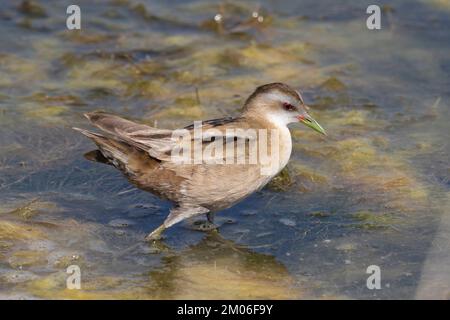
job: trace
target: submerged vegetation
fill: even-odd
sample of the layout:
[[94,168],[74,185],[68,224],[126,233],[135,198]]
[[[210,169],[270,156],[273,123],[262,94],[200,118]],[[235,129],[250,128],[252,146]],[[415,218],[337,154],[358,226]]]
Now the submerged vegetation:
[[[322,298],[413,297],[419,283],[421,269],[441,215],[448,213],[449,170],[448,120],[449,78],[448,41],[449,10],[444,1],[417,1],[420,10],[403,0],[393,1],[389,20],[380,32],[364,30],[364,5],[326,1],[326,5],[279,2],[190,1],[172,6],[129,0],[115,0],[89,5],[80,31],[65,30],[65,3],[52,4],[39,0],[0,3],[1,48],[0,53],[0,297],[85,299],[182,298],[287,299],[307,297]],[[197,120],[237,114],[248,94],[258,85],[271,82],[285,82],[301,90],[315,118],[328,130],[327,138],[298,126],[292,126],[293,152],[287,168],[260,192],[240,204],[217,215],[221,234],[194,232],[186,223],[168,231],[167,247],[155,248],[141,242],[144,233],[161,223],[169,204],[130,186],[115,170],[85,161],[81,155],[93,146],[69,128],[84,125],[82,113],[94,110],[114,112],[155,126],[175,128]],[[384,289],[375,294],[365,288],[367,266],[374,264],[382,266]],[[82,268],[82,290],[66,289],[66,267],[75,264]]]

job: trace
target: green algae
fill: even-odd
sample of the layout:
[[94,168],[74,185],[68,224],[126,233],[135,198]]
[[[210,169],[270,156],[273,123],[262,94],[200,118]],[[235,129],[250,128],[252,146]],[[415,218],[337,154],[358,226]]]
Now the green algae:
[[293,183],[293,180],[290,175],[288,169],[285,168],[276,176],[271,180],[267,186],[270,190],[281,192],[282,191],[287,191]]
[[68,73],[68,78],[67,85],[74,89],[93,89],[98,88],[107,89],[113,91],[125,91],[125,84],[118,79],[114,66],[114,63],[103,61],[84,61],[83,64],[71,69]]
[[43,18],[47,17],[47,15],[46,11],[43,6],[40,5],[38,1],[34,0],[23,0],[17,8],[19,12],[31,18]]
[[42,231],[35,227],[28,225],[11,221],[0,220],[0,240],[33,240],[45,238],[45,234]]
[[8,262],[11,267],[17,269],[15,268],[20,268],[34,266],[46,265],[48,261],[47,260],[47,253],[40,251],[23,250],[19,251],[16,251],[8,258]]
[[160,79],[145,80],[141,80],[130,82],[127,86],[125,94],[128,96],[140,96],[148,98],[159,98],[163,97],[170,92],[166,86],[166,81],[160,78]]
[[370,230],[386,229],[391,228],[395,228],[395,224],[399,222],[399,218],[396,218],[395,215],[387,213],[377,213],[366,211],[362,211],[350,214],[350,217],[358,222],[355,226],[359,228]]
[[303,164],[295,162],[293,162],[290,166],[292,169],[296,183],[299,185],[299,190],[303,192],[310,192],[315,190],[321,188],[327,187],[330,183],[330,179],[327,173],[321,171]]
[[59,105],[45,106],[37,106],[33,104],[25,107],[27,110],[23,114],[27,117],[43,120],[47,122],[57,121],[62,121],[61,116],[68,111],[68,107]]
[[47,201],[43,201],[38,198],[35,198],[23,204],[20,204],[15,208],[11,210],[7,208],[12,206],[9,204],[1,208],[0,209],[0,214],[15,216],[25,220],[29,219],[39,214],[44,213],[50,213],[61,212],[62,210],[57,204]]
[[[429,1],[423,4],[429,12],[413,23],[408,19],[408,32],[398,27],[405,23],[403,15],[392,15],[392,7],[398,14],[402,3],[382,7],[388,18],[383,32],[368,33],[360,19],[333,7],[320,14],[298,3],[301,12],[281,3],[275,7],[263,1],[261,8],[249,3],[226,2],[218,4],[203,1],[175,4],[175,8],[123,0],[114,0],[99,6],[92,4],[92,21],[80,31],[62,31],[60,21],[44,1],[23,1],[11,6],[0,4],[8,30],[2,37],[4,50],[0,55],[0,263],[6,269],[0,277],[8,287],[36,298],[85,299],[227,298],[246,299],[287,299],[309,297],[302,286],[304,277],[312,298],[373,298],[372,292],[365,290],[365,266],[382,262],[383,282],[392,284],[377,293],[377,298],[397,298],[411,295],[436,224],[436,210],[444,208],[437,197],[447,185],[450,172],[444,159],[448,159],[446,99],[448,50],[437,42],[447,31],[424,33],[442,26],[439,10],[447,10],[443,1]],[[160,127],[184,126],[194,120],[238,114],[244,101],[257,85],[277,81],[287,82],[301,91],[312,115],[326,128],[329,135],[323,138],[305,127],[292,125],[293,150],[288,169],[281,172],[267,188],[226,213],[238,223],[221,225],[220,233],[236,242],[227,245],[215,239],[199,240],[199,234],[179,225],[170,230],[166,239],[174,249],[156,250],[139,247],[144,234],[166,215],[165,209],[134,208],[133,203],[156,202],[150,195],[127,190],[125,181],[108,167],[84,163],[80,155],[94,145],[72,132],[70,127],[87,125],[81,114],[98,108],[153,124],[156,118]],[[82,290],[67,290],[65,269],[74,263],[82,269]],[[106,223],[115,219],[136,219],[120,236]],[[262,23],[256,23],[253,11],[264,18]],[[224,17],[220,24],[213,19],[218,12]],[[63,13],[66,7],[55,3],[55,9]],[[432,103],[441,95],[441,106]],[[10,201],[21,193],[21,201]],[[35,249],[44,240],[43,249]],[[255,211],[259,214],[240,214]]]
[[66,269],[70,266],[75,264],[82,268],[87,265],[86,264],[85,259],[76,254],[71,254],[73,255],[66,255],[59,257],[53,262],[53,266],[58,269]]
[[346,88],[345,84],[337,78],[335,77],[331,77],[321,84],[321,88],[325,89],[325,90],[337,92],[345,90]]

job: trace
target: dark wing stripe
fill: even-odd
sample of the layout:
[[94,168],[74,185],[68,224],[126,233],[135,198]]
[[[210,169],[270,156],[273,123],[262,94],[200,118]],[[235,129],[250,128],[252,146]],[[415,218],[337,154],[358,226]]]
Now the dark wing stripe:
[[[202,121],[202,124],[205,125],[205,124],[210,125],[213,127],[218,127],[216,126],[224,125],[231,122],[238,120],[240,118],[230,117],[226,117],[222,118],[213,119]],[[192,124],[190,125],[183,128],[189,130],[194,129],[194,124]]]

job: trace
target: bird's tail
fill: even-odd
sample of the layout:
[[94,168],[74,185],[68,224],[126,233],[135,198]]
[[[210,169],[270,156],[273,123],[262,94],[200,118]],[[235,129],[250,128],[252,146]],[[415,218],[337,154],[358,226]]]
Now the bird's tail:
[[83,129],[78,128],[74,127],[73,129],[80,132],[95,142],[99,149],[91,151],[85,154],[85,158],[92,161],[103,163],[115,166],[119,169],[124,170],[127,164],[129,155],[132,151],[133,147],[125,142],[109,137]]

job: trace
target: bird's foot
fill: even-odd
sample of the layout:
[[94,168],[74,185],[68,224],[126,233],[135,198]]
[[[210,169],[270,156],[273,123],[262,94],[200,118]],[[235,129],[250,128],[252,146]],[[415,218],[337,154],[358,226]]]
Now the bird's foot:
[[200,231],[204,231],[204,232],[218,229],[218,226],[215,224],[208,221],[195,221],[191,224],[190,228],[194,230]]
[[172,250],[171,249],[167,244],[160,240],[152,240],[151,242],[147,242],[147,246],[144,250],[145,253],[152,254],[159,254],[165,252],[169,252]]
[[145,237],[145,241],[151,242],[155,242],[161,240],[162,238],[162,234],[165,229],[166,229],[164,225],[162,225],[160,226]]
[[162,240],[162,235],[158,234],[150,234],[146,236],[144,240],[148,242],[156,242]]

